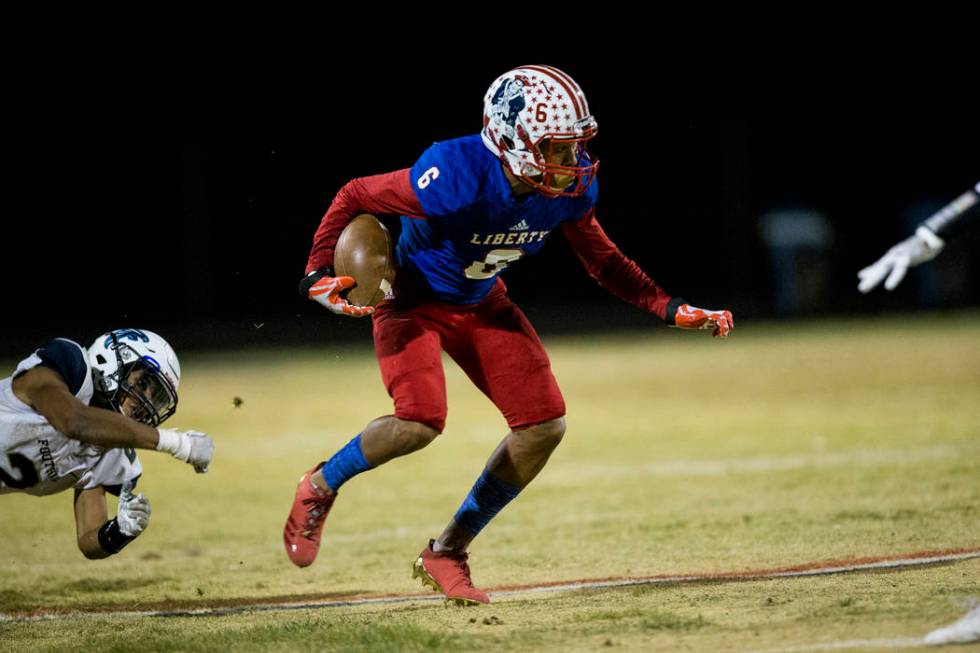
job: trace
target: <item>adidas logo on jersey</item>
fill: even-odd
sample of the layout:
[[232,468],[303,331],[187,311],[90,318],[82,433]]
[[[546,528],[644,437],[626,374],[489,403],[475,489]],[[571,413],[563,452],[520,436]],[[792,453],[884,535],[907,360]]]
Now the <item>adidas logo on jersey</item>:
[[509,231],[525,231],[529,230],[529,226],[523,218],[521,221],[509,228]]

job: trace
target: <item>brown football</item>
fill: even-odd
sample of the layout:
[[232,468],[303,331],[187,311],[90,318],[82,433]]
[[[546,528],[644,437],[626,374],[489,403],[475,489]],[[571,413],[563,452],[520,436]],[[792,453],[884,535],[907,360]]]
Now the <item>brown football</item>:
[[391,293],[391,285],[394,280],[395,266],[390,235],[387,229],[374,215],[363,214],[356,217],[345,227],[338,240],[334,255],[334,269],[337,276],[352,276],[357,284],[346,292],[346,298],[352,304],[360,306],[374,306]]

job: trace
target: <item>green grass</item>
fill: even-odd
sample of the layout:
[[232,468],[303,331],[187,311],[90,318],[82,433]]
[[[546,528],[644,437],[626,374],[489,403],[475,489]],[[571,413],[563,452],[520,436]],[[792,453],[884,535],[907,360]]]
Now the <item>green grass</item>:
[[59,651],[71,641],[91,650],[215,651],[221,649],[275,651],[311,647],[326,651],[541,650],[585,651],[600,650],[727,651],[776,649],[794,644],[919,636],[963,612],[963,596],[979,592],[980,560],[953,565],[885,573],[726,584],[701,584],[565,593],[532,599],[504,600],[486,608],[464,609],[425,604],[259,613],[220,617],[150,618],[90,617],[26,624],[0,624],[0,638],[7,651]]
[[[815,561],[980,545],[980,329],[976,315],[740,326],[728,342],[670,329],[640,335],[546,339],[569,408],[567,436],[540,477],[480,536],[471,549],[475,582],[485,587],[596,577],[741,570]],[[274,350],[185,357],[180,410],[173,426],[207,430],[217,441],[216,462],[206,477],[163,455],[145,451],[142,487],[154,506],[149,531],[117,557],[87,562],[75,548],[70,493],[46,498],[5,495],[0,500],[0,611],[211,605],[229,601],[420,592],[410,577],[410,562],[452,514],[506,428],[493,406],[447,361],[450,409],[447,430],[431,447],[350,481],[331,515],[319,561],[309,569],[292,568],[282,551],[281,529],[297,477],[391,407],[369,349]],[[105,650],[212,650],[231,646],[249,650],[282,650],[309,643],[330,650],[523,650],[536,649],[753,650],[844,639],[913,636],[959,616],[970,596],[980,596],[980,562],[971,561],[933,568],[810,579],[606,590],[503,600],[487,608],[456,610],[429,603],[193,618],[120,619],[112,616],[0,625],[3,650],[57,650],[79,640]]]

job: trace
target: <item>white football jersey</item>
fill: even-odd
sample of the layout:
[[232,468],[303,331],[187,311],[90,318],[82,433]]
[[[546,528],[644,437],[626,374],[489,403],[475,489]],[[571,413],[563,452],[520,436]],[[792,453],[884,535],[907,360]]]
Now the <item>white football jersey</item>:
[[[100,486],[116,486],[136,479],[143,473],[141,464],[133,449],[105,449],[67,437],[54,429],[42,415],[16,397],[12,389],[12,378],[42,363],[39,350],[19,363],[13,375],[0,380],[0,494],[18,491],[39,496],[53,494],[70,488],[88,489]],[[93,395],[94,387],[85,349],[71,340],[57,339],[58,346],[72,345],[81,351],[82,360],[75,360],[80,365],[84,361],[84,379],[75,395],[82,403],[89,404]]]

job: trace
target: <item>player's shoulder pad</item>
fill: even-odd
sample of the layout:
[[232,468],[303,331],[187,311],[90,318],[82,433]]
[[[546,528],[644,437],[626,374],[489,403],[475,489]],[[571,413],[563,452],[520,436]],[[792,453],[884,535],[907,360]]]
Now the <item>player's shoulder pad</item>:
[[427,216],[434,217],[449,215],[475,202],[480,194],[489,166],[497,161],[483,144],[479,134],[435,143],[424,152],[410,171],[410,181],[422,207]]
[[56,338],[37,351],[37,355],[40,359],[40,364],[53,370],[59,374],[65,382],[71,393],[77,395],[91,373],[85,350],[77,343],[71,340],[63,338]]

